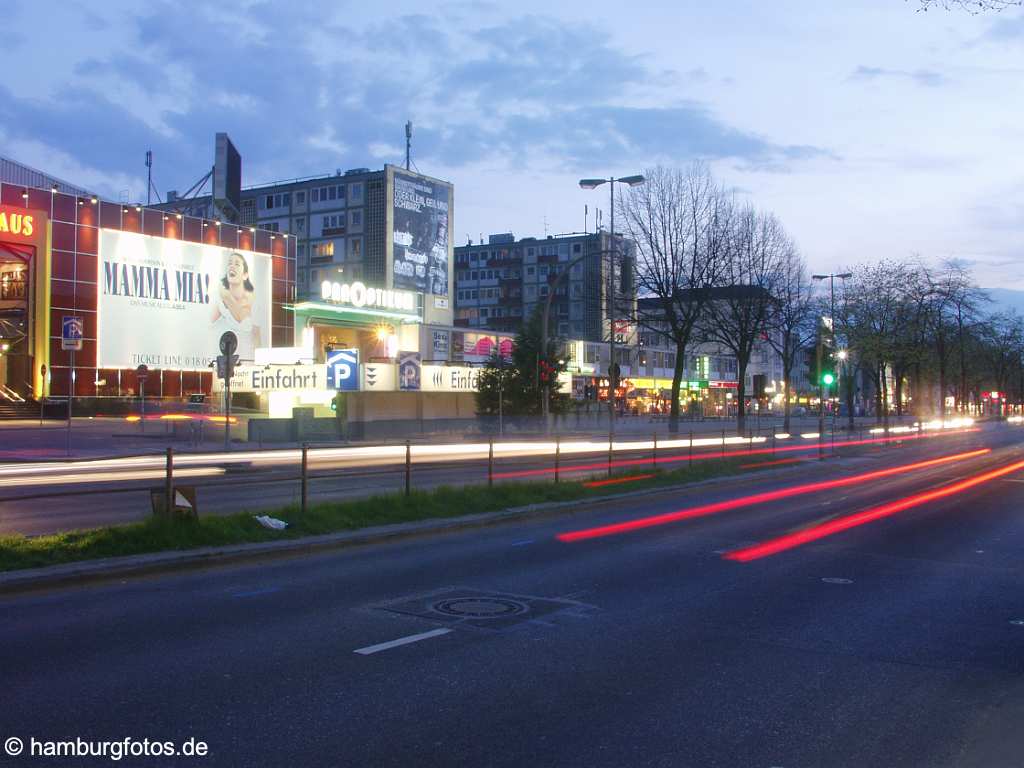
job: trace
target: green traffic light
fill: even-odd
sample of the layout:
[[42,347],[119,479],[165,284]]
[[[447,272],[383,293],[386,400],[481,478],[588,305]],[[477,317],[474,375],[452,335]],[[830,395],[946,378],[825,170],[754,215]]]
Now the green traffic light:
[[822,378],[823,383],[827,386],[831,386],[835,380],[833,373],[825,372]]

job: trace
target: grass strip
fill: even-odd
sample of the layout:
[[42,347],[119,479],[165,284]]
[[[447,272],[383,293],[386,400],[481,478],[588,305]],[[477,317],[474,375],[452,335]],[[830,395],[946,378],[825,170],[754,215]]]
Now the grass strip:
[[204,516],[197,520],[151,517],[141,522],[32,537],[17,535],[0,535],[0,572],[95,559],[206,547],[291,539],[396,523],[456,517],[541,503],[593,499],[627,491],[681,484],[741,472],[742,458],[699,462],[692,467],[650,472],[633,481],[636,470],[611,475],[622,481],[614,484],[587,487],[593,477],[555,483],[551,481],[504,483],[493,485],[442,486],[409,494],[391,493],[355,500],[311,503],[303,516],[297,504],[257,511],[289,522],[289,527],[283,531],[266,530],[254,520],[254,512]]

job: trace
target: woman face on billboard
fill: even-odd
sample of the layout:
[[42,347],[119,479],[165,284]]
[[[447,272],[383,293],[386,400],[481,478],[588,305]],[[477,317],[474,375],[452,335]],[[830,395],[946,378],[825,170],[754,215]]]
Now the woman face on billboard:
[[223,286],[229,290],[236,289],[240,287],[244,290],[250,293],[254,292],[254,287],[250,281],[248,265],[244,257],[238,253],[232,253],[229,258],[227,267],[226,274],[222,281]]

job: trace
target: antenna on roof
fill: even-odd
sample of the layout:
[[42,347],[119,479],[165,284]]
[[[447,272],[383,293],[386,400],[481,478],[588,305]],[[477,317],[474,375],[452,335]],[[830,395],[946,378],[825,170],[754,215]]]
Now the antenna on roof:
[[405,126],[406,144],[406,152],[405,167],[408,172],[410,170],[411,154],[412,120],[408,120]]

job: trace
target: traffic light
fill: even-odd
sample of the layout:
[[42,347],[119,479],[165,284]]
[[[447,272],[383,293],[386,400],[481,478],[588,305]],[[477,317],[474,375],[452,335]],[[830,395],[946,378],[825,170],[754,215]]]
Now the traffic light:
[[824,371],[821,377],[821,381],[823,385],[827,386],[831,386],[835,382],[835,378],[834,374],[830,371]]

